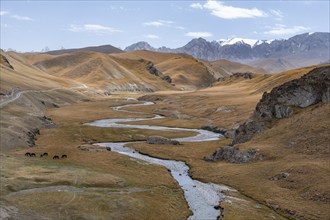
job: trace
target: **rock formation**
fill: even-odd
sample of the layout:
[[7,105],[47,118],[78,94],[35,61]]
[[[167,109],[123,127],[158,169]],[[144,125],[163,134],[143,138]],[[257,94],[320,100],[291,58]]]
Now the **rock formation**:
[[302,77],[285,83],[283,85],[276,87],[269,93],[264,93],[255,110],[251,117],[236,129],[234,136],[233,144],[243,143],[251,139],[256,134],[268,128],[271,124],[272,120],[286,118],[291,116],[301,108],[305,108],[318,103],[327,103],[330,99],[330,66],[323,67],[320,67],[313,70]]
[[156,136],[152,136],[148,138],[147,141],[148,144],[160,144],[175,145],[180,145],[180,142],[175,140],[172,140],[167,138]]
[[204,160],[209,161],[213,161],[217,160],[226,161],[232,163],[244,163],[248,162],[253,159],[256,158],[257,154],[257,151],[254,149],[250,149],[243,151],[239,150],[239,148],[235,146],[224,146],[214,152],[211,156],[205,157],[204,156]]

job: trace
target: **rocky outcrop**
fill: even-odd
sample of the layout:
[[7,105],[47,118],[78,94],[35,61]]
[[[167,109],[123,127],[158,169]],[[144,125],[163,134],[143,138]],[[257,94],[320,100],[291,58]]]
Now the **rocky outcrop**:
[[242,72],[236,72],[238,73],[234,73],[229,77],[232,78],[237,78],[252,79],[254,76],[254,74],[250,72],[246,72],[240,73]]
[[152,136],[148,138],[147,141],[148,144],[159,144],[174,145],[180,145],[180,142],[175,140],[172,140],[167,138],[156,136]]
[[302,77],[285,83],[282,85],[275,88],[269,93],[264,93],[255,110],[252,116],[235,130],[233,144],[243,143],[251,139],[256,134],[268,128],[273,120],[285,118],[292,116],[297,110],[319,103],[327,103],[330,99],[330,66],[316,68]]
[[153,95],[144,95],[146,96],[142,96],[137,99],[140,101],[148,101],[150,102],[161,101],[165,100],[166,97],[165,96]]
[[225,146],[223,147],[222,147],[216,151],[210,156],[206,157],[204,157],[204,160],[209,161],[217,161],[217,160],[230,162],[231,163],[246,163],[257,157],[257,151],[254,149],[250,149],[243,151],[239,150],[239,148],[235,146]]
[[201,129],[214,132],[215,133],[219,133],[223,135],[226,135],[224,134],[228,131],[226,129],[221,127],[209,125],[205,125],[207,126],[202,126]]
[[1,54],[0,57],[0,63],[4,65],[5,66],[10,67],[8,68],[14,69],[14,67],[13,67],[5,56]]
[[[170,84],[172,83],[172,78],[170,76],[166,75],[165,75],[160,71],[156,68],[152,62],[148,61],[146,65],[146,67],[150,74],[160,77],[160,78]],[[143,62],[144,60],[142,59],[139,61]]]
[[167,75],[161,78],[161,79],[171,84],[172,82],[172,78],[169,76]]
[[269,179],[273,181],[284,179],[288,178],[289,177],[289,173],[285,172],[283,172],[278,174],[274,176],[273,176],[270,178]]
[[148,71],[152,74],[156,76],[159,76],[163,74],[156,68],[152,62],[147,62],[147,66],[146,67]]

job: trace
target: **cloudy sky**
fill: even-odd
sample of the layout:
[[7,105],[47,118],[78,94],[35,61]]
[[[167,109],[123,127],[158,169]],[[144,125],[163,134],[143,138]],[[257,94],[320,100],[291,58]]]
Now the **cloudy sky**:
[[287,38],[300,33],[311,32],[329,32],[329,0],[311,1],[289,1],[285,0],[273,1],[216,1],[212,0],[202,1],[45,1],[1,0],[1,49],[11,48],[22,52],[31,51],[39,51],[47,46],[52,50],[62,48],[75,48],[88,46],[109,44],[122,48],[139,41],[146,41],[156,47],[165,46],[173,48],[182,46],[193,38],[202,37],[210,41],[235,37],[266,40],[283,38]]

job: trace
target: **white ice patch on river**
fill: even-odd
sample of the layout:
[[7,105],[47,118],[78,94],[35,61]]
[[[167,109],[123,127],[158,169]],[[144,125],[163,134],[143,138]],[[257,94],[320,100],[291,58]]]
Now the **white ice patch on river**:
[[[105,147],[111,147],[112,151],[145,161],[154,164],[162,165],[168,169],[175,180],[178,182],[184,193],[185,198],[193,214],[193,215],[188,218],[189,220],[212,219],[217,219],[217,217],[221,215],[220,210],[217,208],[220,202],[224,200],[224,196],[220,191],[227,190],[235,191],[226,186],[210,183],[205,183],[192,179],[189,175],[189,168],[185,163],[181,161],[167,160],[155,158],[141,154],[133,149],[123,145],[135,143],[137,142],[124,142],[122,143],[98,143],[97,145]],[[147,129],[154,130],[162,130],[167,131],[171,130],[180,131],[188,131],[195,132],[196,136],[174,139],[182,142],[199,142],[217,140],[221,139],[223,137],[216,133],[204,130],[198,129],[177,128],[161,126],[141,125],[119,124],[125,122],[129,122],[160,119],[165,117],[156,114],[153,118],[132,118],[108,119],[100,120],[85,124],[85,125],[101,127],[122,128]],[[152,102],[147,102],[140,104],[131,104],[112,108],[115,110],[129,112],[131,111],[122,110],[123,107],[135,106],[152,105]]]

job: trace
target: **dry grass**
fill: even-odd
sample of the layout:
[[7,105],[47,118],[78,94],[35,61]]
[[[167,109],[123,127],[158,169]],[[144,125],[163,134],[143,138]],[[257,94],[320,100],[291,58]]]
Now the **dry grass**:
[[[133,145],[135,149],[153,156],[186,161],[191,167],[191,175],[195,178],[208,182],[222,183],[231,186],[251,198],[266,206],[274,208],[282,215],[290,217],[289,211],[296,216],[303,216],[307,219],[328,219],[330,215],[329,210],[330,203],[329,159],[330,153],[329,142],[329,122],[330,115],[329,104],[310,107],[302,110],[296,115],[290,118],[277,121],[272,129],[267,130],[247,143],[238,146],[243,149],[255,148],[264,156],[263,160],[246,164],[232,164],[224,162],[218,162],[212,163],[203,161],[202,157],[210,155],[219,147],[228,144],[228,141],[201,143],[186,143],[182,146],[174,146],[150,145],[141,143]],[[196,116],[206,114],[201,110],[201,106],[205,107],[206,103],[218,102],[213,96],[217,91],[222,104],[229,102],[234,103],[237,95],[237,107],[226,117],[217,116],[217,125],[223,125],[224,122],[231,123],[241,120],[242,116],[246,114],[244,107],[251,106],[250,111],[253,111],[257,95],[244,96],[245,87],[235,88],[233,81],[231,83],[195,93],[189,93],[173,96],[167,95],[159,101],[159,105],[146,107],[145,110],[157,112],[163,105],[168,109],[175,109]],[[237,216],[237,210],[234,206],[225,204],[228,218],[243,219],[243,212]],[[289,178],[272,182],[270,178],[282,172],[286,172],[290,174]],[[167,125],[175,126],[176,121],[179,127],[184,120],[173,118],[164,120]],[[200,118],[197,120],[193,119],[194,123],[187,123],[186,127],[198,127],[207,121]],[[292,77],[297,77],[293,71],[282,77],[282,82]],[[143,123],[162,124],[163,120]],[[204,94],[207,101],[202,100]],[[228,96],[223,99],[224,93]],[[278,84],[279,80],[273,83]],[[206,95],[208,91],[211,95]],[[190,105],[182,108],[186,104]],[[239,82],[244,85],[243,81]],[[241,96],[239,94],[241,88]],[[238,97],[242,97],[240,101]]]
[[[34,218],[36,215],[47,218],[122,219],[179,219],[186,218],[190,213],[180,188],[166,169],[160,166],[153,165],[115,153],[106,151],[98,152],[83,151],[79,150],[79,146],[88,146],[88,141],[126,141],[144,139],[150,135],[160,135],[156,132],[147,130],[140,132],[128,129],[117,129],[95,128],[81,125],[82,123],[102,118],[108,118],[130,116],[126,113],[112,111],[110,107],[122,103],[113,101],[83,103],[52,110],[48,113],[59,126],[59,128],[47,129],[42,129],[41,134],[36,143],[36,147],[5,154],[2,161],[1,196],[6,201],[4,206],[14,205],[20,210],[16,215]],[[63,185],[75,187],[79,192],[48,190],[44,192],[23,191],[29,189]],[[23,156],[26,151],[34,152],[38,155],[47,151],[50,156],[46,158],[30,158]],[[53,160],[52,155],[68,154],[68,159]],[[181,136],[186,134],[165,133],[161,134],[167,136]]]

